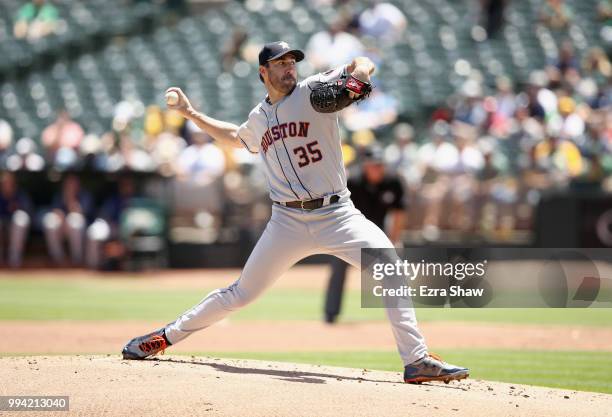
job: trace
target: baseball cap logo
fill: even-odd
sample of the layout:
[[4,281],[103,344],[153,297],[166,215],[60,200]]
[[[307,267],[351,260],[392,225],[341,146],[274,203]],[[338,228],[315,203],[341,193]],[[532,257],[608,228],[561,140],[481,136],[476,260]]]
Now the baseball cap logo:
[[281,41],[280,43],[279,41],[279,46],[280,46],[284,49],[288,49],[290,48],[288,43],[283,41]]

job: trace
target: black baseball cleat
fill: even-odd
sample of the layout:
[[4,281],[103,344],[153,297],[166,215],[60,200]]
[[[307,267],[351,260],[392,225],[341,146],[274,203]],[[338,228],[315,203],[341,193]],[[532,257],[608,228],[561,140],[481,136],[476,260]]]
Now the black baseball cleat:
[[423,382],[436,381],[442,381],[448,384],[451,380],[460,380],[469,377],[469,369],[449,364],[443,361],[439,356],[432,354],[428,355],[411,364],[405,366],[404,373],[404,381],[407,383],[414,383],[419,384]]
[[132,360],[141,360],[159,353],[163,354],[166,348],[171,345],[167,339],[165,333],[165,328],[161,328],[153,332],[143,336],[137,337],[129,341],[122,350],[123,359]]

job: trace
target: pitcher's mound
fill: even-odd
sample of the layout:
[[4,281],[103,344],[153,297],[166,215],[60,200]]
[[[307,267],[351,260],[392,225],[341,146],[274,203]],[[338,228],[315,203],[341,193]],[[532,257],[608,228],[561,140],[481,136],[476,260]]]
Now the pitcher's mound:
[[160,417],[179,416],[396,416],[535,416],[612,416],[612,395],[559,390],[492,382],[468,380],[447,385],[438,383],[415,385],[403,384],[399,373],[273,362],[168,356],[142,361],[126,361],[117,356],[71,356],[67,357],[0,357],[0,372],[3,382],[0,386],[0,395],[68,395],[70,399],[70,412],[45,413],[45,416],[85,415],[90,416],[122,415]]

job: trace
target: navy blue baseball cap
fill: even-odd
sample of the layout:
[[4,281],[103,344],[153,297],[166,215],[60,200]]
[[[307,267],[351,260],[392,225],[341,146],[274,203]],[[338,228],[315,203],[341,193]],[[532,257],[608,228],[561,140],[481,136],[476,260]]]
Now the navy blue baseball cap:
[[301,50],[291,48],[289,43],[282,41],[265,44],[259,54],[259,64],[264,65],[268,62],[279,58],[286,54],[290,53],[294,55],[296,62],[299,62],[303,60],[305,56]]

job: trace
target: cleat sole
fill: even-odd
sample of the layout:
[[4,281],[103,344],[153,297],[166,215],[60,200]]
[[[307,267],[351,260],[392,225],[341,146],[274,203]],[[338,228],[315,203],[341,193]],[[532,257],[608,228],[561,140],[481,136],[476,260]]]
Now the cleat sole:
[[138,356],[129,354],[130,353],[122,353],[122,356],[124,360],[142,360],[145,359]]
[[424,382],[442,381],[446,384],[450,383],[450,381],[456,380],[460,380],[465,379],[469,377],[469,373],[465,372],[459,372],[453,375],[435,376],[424,376],[406,379],[404,381],[405,383],[414,384],[421,384]]

